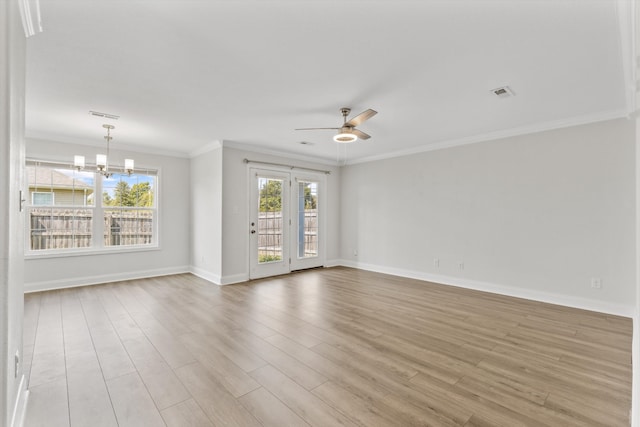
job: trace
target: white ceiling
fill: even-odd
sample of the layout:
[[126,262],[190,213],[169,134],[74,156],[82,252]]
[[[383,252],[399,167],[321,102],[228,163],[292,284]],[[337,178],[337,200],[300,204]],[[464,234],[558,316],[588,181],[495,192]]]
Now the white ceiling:
[[[89,116],[89,109],[122,116],[115,123],[113,146],[188,155],[215,141],[229,141],[331,161],[355,161],[555,127],[624,116],[628,110],[624,47],[626,36],[618,2],[611,0],[504,0],[390,1],[232,0],[50,0],[40,2],[44,32],[28,39],[27,78],[27,136],[75,143],[102,144],[106,120]],[[339,146],[332,141],[332,131],[293,131],[299,127],[336,127],[342,122],[339,107],[351,107],[353,115],[371,107],[380,113],[358,128],[372,135],[372,139]],[[499,100],[489,90],[508,84],[517,96]]]

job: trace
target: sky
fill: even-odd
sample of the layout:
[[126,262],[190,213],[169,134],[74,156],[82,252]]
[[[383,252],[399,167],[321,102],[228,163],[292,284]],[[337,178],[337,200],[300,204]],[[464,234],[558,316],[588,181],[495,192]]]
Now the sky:
[[[118,182],[121,181],[127,182],[130,187],[138,183],[149,182],[153,190],[154,188],[154,176],[138,174],[133,174],[130,176],[127,174],[115,173],[108,178],[103,178],[103,192],[108,193],[112,198],[114,195],[114,190]],[[80,171],[65,169],[55,169],[58,171],[68,176],[81,181],[91,186],[94,186],[94,173],[89,171]]]

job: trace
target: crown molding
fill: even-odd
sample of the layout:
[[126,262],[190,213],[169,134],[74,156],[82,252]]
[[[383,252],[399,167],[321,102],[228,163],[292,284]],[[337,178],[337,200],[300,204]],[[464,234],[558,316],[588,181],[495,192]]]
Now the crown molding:
[[[222,148],[231,148],[250,152],[282,157],[335,167],[340,167],[394,158],[454,147],[553,130],[622,118],[634,118],[638,114],[634,111],[622,110],[617,110],[589,115],[580,116],[537,124],[492,132],[451,140],[446,140],[425,144],[412,148],[390,152],[378,155],[349,159],[345,164],[339,163],[334,160],[323,157],[307,155],[269,148],[252,144],[228,140],[216,140],[208,143],[195,150],[188,153],[176,151],[160,150],[147,147],[123,143],[119,143],[114,149],[121,151],[128,151],[182,158],[194,158],[207,152]],[[26,137],[27,139],[65,143],[71,143],[84,146],[103,147],[103,144],[67,137],[64,141],[57,138],[31,131]]]
[[204,145],[197,149],[190,152],[189,155],[190,158],[194,158],[206,153],[209,152],[219,149],[223,147],[222,141],[216,140],[215,140]]
[[[125,143],[119,141],[117,144],[111,144],[111,149],[119,151],[129,151],[137,153],[144,153],[171,157],[184,158],[190,157],[187,153],[179,151],[165,150],[143,146]],[[105,143],[98,143],[93,141],[89,141],[85,139],[69,137],[64,137],[64,139],[37,132],[29,132],[25,135],[25,139],[32,140],[46,141],[59,143],[102,148],[106,148]]]
[[629,118],[628,111],[617,110],[615,111],[607,112],[542,123],[534,125],[515,128],[466,137],[452,140],[448,140],[427,144],[404,150],[396,151],[379,155],[357,158],[348,160],[344,166],[371,162],[405,156],[471,144],[536,133],[575,126],[623,118]]
[[638,22],[638,9],[635,1],[622,0],[618,0],[615,4],[618,19],[619,55],[624,77],[625,97],[627,112],[630,115],[635,113],[637,108],[638,86],[636,82],[639,64],[636,58],[638,57],[637,34],[636,34]]
[[247,143],[242,143],[235,141],[225,140],[221,142],[224,148],[232,148],[240,150],[269,155],[288,158],[318,164],[335,167],[339,166],[335,160],[331,160],[324,157],[306,155],[285,151],[283,150],[271,149]]

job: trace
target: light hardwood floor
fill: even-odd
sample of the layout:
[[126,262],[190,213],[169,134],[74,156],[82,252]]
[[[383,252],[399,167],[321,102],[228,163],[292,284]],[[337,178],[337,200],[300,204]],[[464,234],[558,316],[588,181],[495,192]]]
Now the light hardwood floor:
[[617,317],[345,268],[314,270],[222,288],[188,274],[25,295],[25,368],[29,378],[30,395],[26,426],[292,426],[575,426],[628,426],[631,390],[631,319]]

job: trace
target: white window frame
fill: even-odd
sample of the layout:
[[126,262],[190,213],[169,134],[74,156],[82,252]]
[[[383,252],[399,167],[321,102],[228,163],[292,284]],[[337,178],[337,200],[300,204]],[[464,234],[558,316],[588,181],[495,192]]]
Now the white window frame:
[[[31,205],[29,206],[53,206],[55,205],[55,192],[51,191],[44,192],[40,191],[35,191],[31,193]],[[46,194],[51,196],[51,203],[49,204],[36,204],[38,205],[34,204],[35,196],[40,194]]]
[[[31,250],[30,221],[25,221],[25,258],[50,258],[99,254],[106,254],[151,251],[160,250],[159,222],[160,196],[160,168],[144,168],[136,167],[136,174],[154,176],[154,207],[126,207],[125,209],[153,210],[153,221],[152,242],[148,244],[136,245],[124,245],[104,246],[104,214],[106,210],[110,210],[110,206],[103,206],[102,200],[103,186],[103,177],[99,172],[94,172],[94,206],[69,206],[74,209],[93,209],[92,233],[91,246],[84,248],[72,248]],[[65,169],[74,169],[73,165],[53,161],[43,160],[27,159],[27,167],[39,163],[46,167]],[[30,183],[25,178],[26,192]],[[35,206],[31,203],[27,208],[27,212]],[[92,165],[86,165],[86,169],[92,169]],[[51,205],[41,207],[57,207]],[[68,206],[58,207],[63,208]]]
[[100,236],[99,248],[109,252],[117,249],[121,250],[125,248],[137,249],[152,248],[156,248],[159,246],[158,239],[158,202],[159,170],[147,170],[148,173],[139,173],[142,175],[155,176],[154,201],[154,207],[133,207],[105,206],[102,204],[103,182],[103,177],[97,173],[96,193],[98,194],[98,186],[99,188],[99,197],[100,203],[96,205],[96,214],[103,220],[105,211],[122,209],[132,211],[136,210],[145,211],[151,210],[153,212],[152,223],[153,226],[152,243],[140,245],[126,245],[104,246],[104,221],[94,221],[94,236]]

